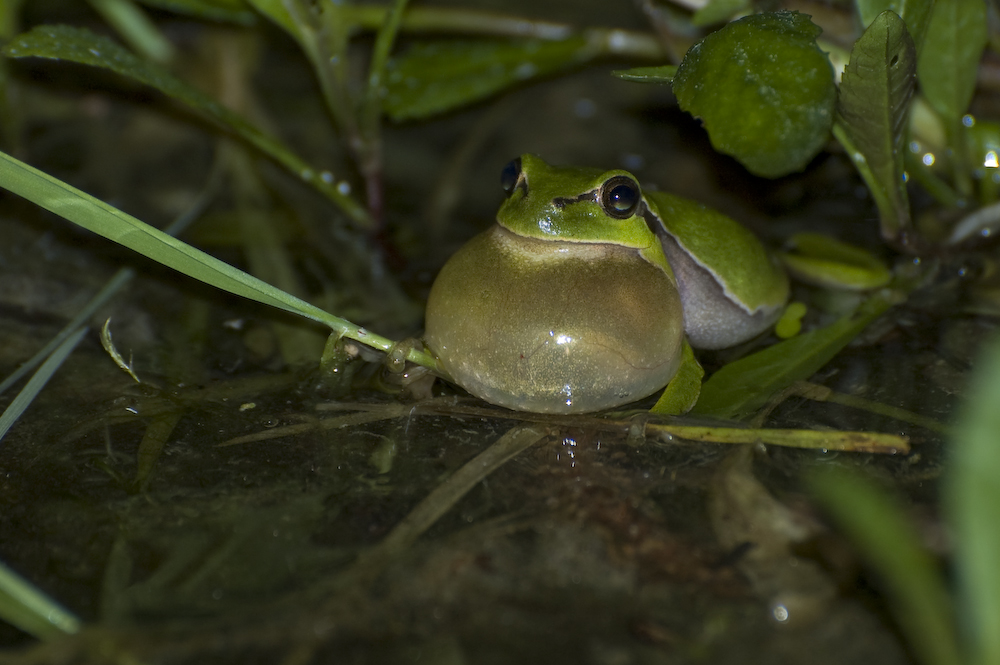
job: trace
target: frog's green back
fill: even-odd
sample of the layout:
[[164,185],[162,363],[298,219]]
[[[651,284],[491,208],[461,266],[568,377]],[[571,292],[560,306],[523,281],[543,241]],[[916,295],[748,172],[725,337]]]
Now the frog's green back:
[[752,314],[762,309],[776,308],[783,305],[788,296],[788,279],[783,269],[752,232],[726,215],[693,201],[666,192],[645,192],[645,199],[663,224],[664,228],[696,262],[716,277],[728,297]]

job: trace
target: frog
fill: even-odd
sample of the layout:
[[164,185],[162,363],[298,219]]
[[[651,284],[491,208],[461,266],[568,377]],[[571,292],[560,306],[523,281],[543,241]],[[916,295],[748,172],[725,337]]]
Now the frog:
[[534,154],[524,154],[505,165],[500,180],[506,196],[492,226],[470,240],[447,261],[433,283],[427,302],[424,341],[453,381],[476,397],[513,410],[559,414],[586,413],[619,407],[652,395],[684,374],[682,364],[697,363],[689,349],[722,349],[745,342],[767,331],[781,315],[789,296],[789,280],[781,264],[750,230],[729,217],[702,204],[664,191],[643,191],[637,178],[626,170],[550,165]]

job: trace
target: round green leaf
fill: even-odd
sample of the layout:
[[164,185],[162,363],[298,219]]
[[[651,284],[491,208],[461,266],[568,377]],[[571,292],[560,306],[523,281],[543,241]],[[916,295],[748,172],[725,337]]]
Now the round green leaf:
[[836,96],[832,65],[814,41],[822,30],[800,13],[783,11],[749,16],[728,24],[693,46],[686,54],[673,81],[673,89],[681,108],[702,119],[715,149],[736,158],[753,173],[767,177],[778,177],[803,168],[820,150],[829,136]]

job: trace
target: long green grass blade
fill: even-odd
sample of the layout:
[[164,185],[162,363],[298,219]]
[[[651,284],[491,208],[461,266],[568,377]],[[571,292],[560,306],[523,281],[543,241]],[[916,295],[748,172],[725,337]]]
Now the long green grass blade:
[[81,621],[74,615],[4,564],[0,563],[0,618],[41,639],[52,639],[76,632],[80,629]]
[[192,108],[219,126],[246,141],[326,196],[337,205],[360,227],[369,228],[372,223],[367,211],[353,198],[339,189],[330,174],[321,174],[300,158],[274,136],[263,132],[235,113],[195,88],[181,81],[154,63],[140,59],[112,40],[75,27],[42,25],[15,38],[3,48],[3,54],[13,58],[36,57],[64,60],[106,69],[157,89]]
[[962,614],[961,619],[972,642],[970,663],[974,665],[1000,665],[1000,510],[1000,411],[997,407],[1000,402],[1000,344],[994,343],[977,369],[977,376],[968,390],[969,400],[962,412],[952,453],[952,466],[946,477],[944,502],[956,537],[956,561],[958,572]]
[[[64,341],[78,329],[84,326],[93,314],[127,284],[135,274],[131,268],[122,268],[76,313],[69,323],[38,352],[0,383],[0,395],[41,364]],[[216,168],[208,182],[192,205],[165,228],[164,232],[172,236],[178,235],[199,217],[216,193],[220,180],[220,170]]]
[[846,316],[832,324],[786,340],[728,364],[713,374],[702,388],[701,395],[692,413],[727,418],[738,418],[752,413],[767,403],[773,395],[799,381],[805,380],[828,362],[866,327],[892,305],[893,297],[889,294],[880,294],[871,297],[856,314]]
[[825,507],[877,571],[884,582],[891,608],[919,660],[925,665],[961,665],[954,627],[951,601],[934,561],[921,544],[918,536],[901,507],[867,480],[842,470],[829,469],[812,477],[812,488]]
[[[0,153],[0,186],[5,188],[74,223],[193,278],[229,292],[324,324],[337,334],[386,352],[394,347],[395,342],[375,334],[282,291],[107,204],[4,153]],[[413,348],[407,354],[408,360],[442,372],[433,356]]]

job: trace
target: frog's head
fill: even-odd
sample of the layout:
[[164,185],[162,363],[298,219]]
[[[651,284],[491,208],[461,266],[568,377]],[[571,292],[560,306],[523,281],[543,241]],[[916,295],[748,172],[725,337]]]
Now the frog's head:
[[659,243],[644,217],[647,209],[637,180],[627,171],[551,166],[535,155],[525,154],[509,162],[502,172],[501,182],[507,196],[497,215],[497,223],[517,235],[534,239],[587,243],[608,243],[643,250]]

